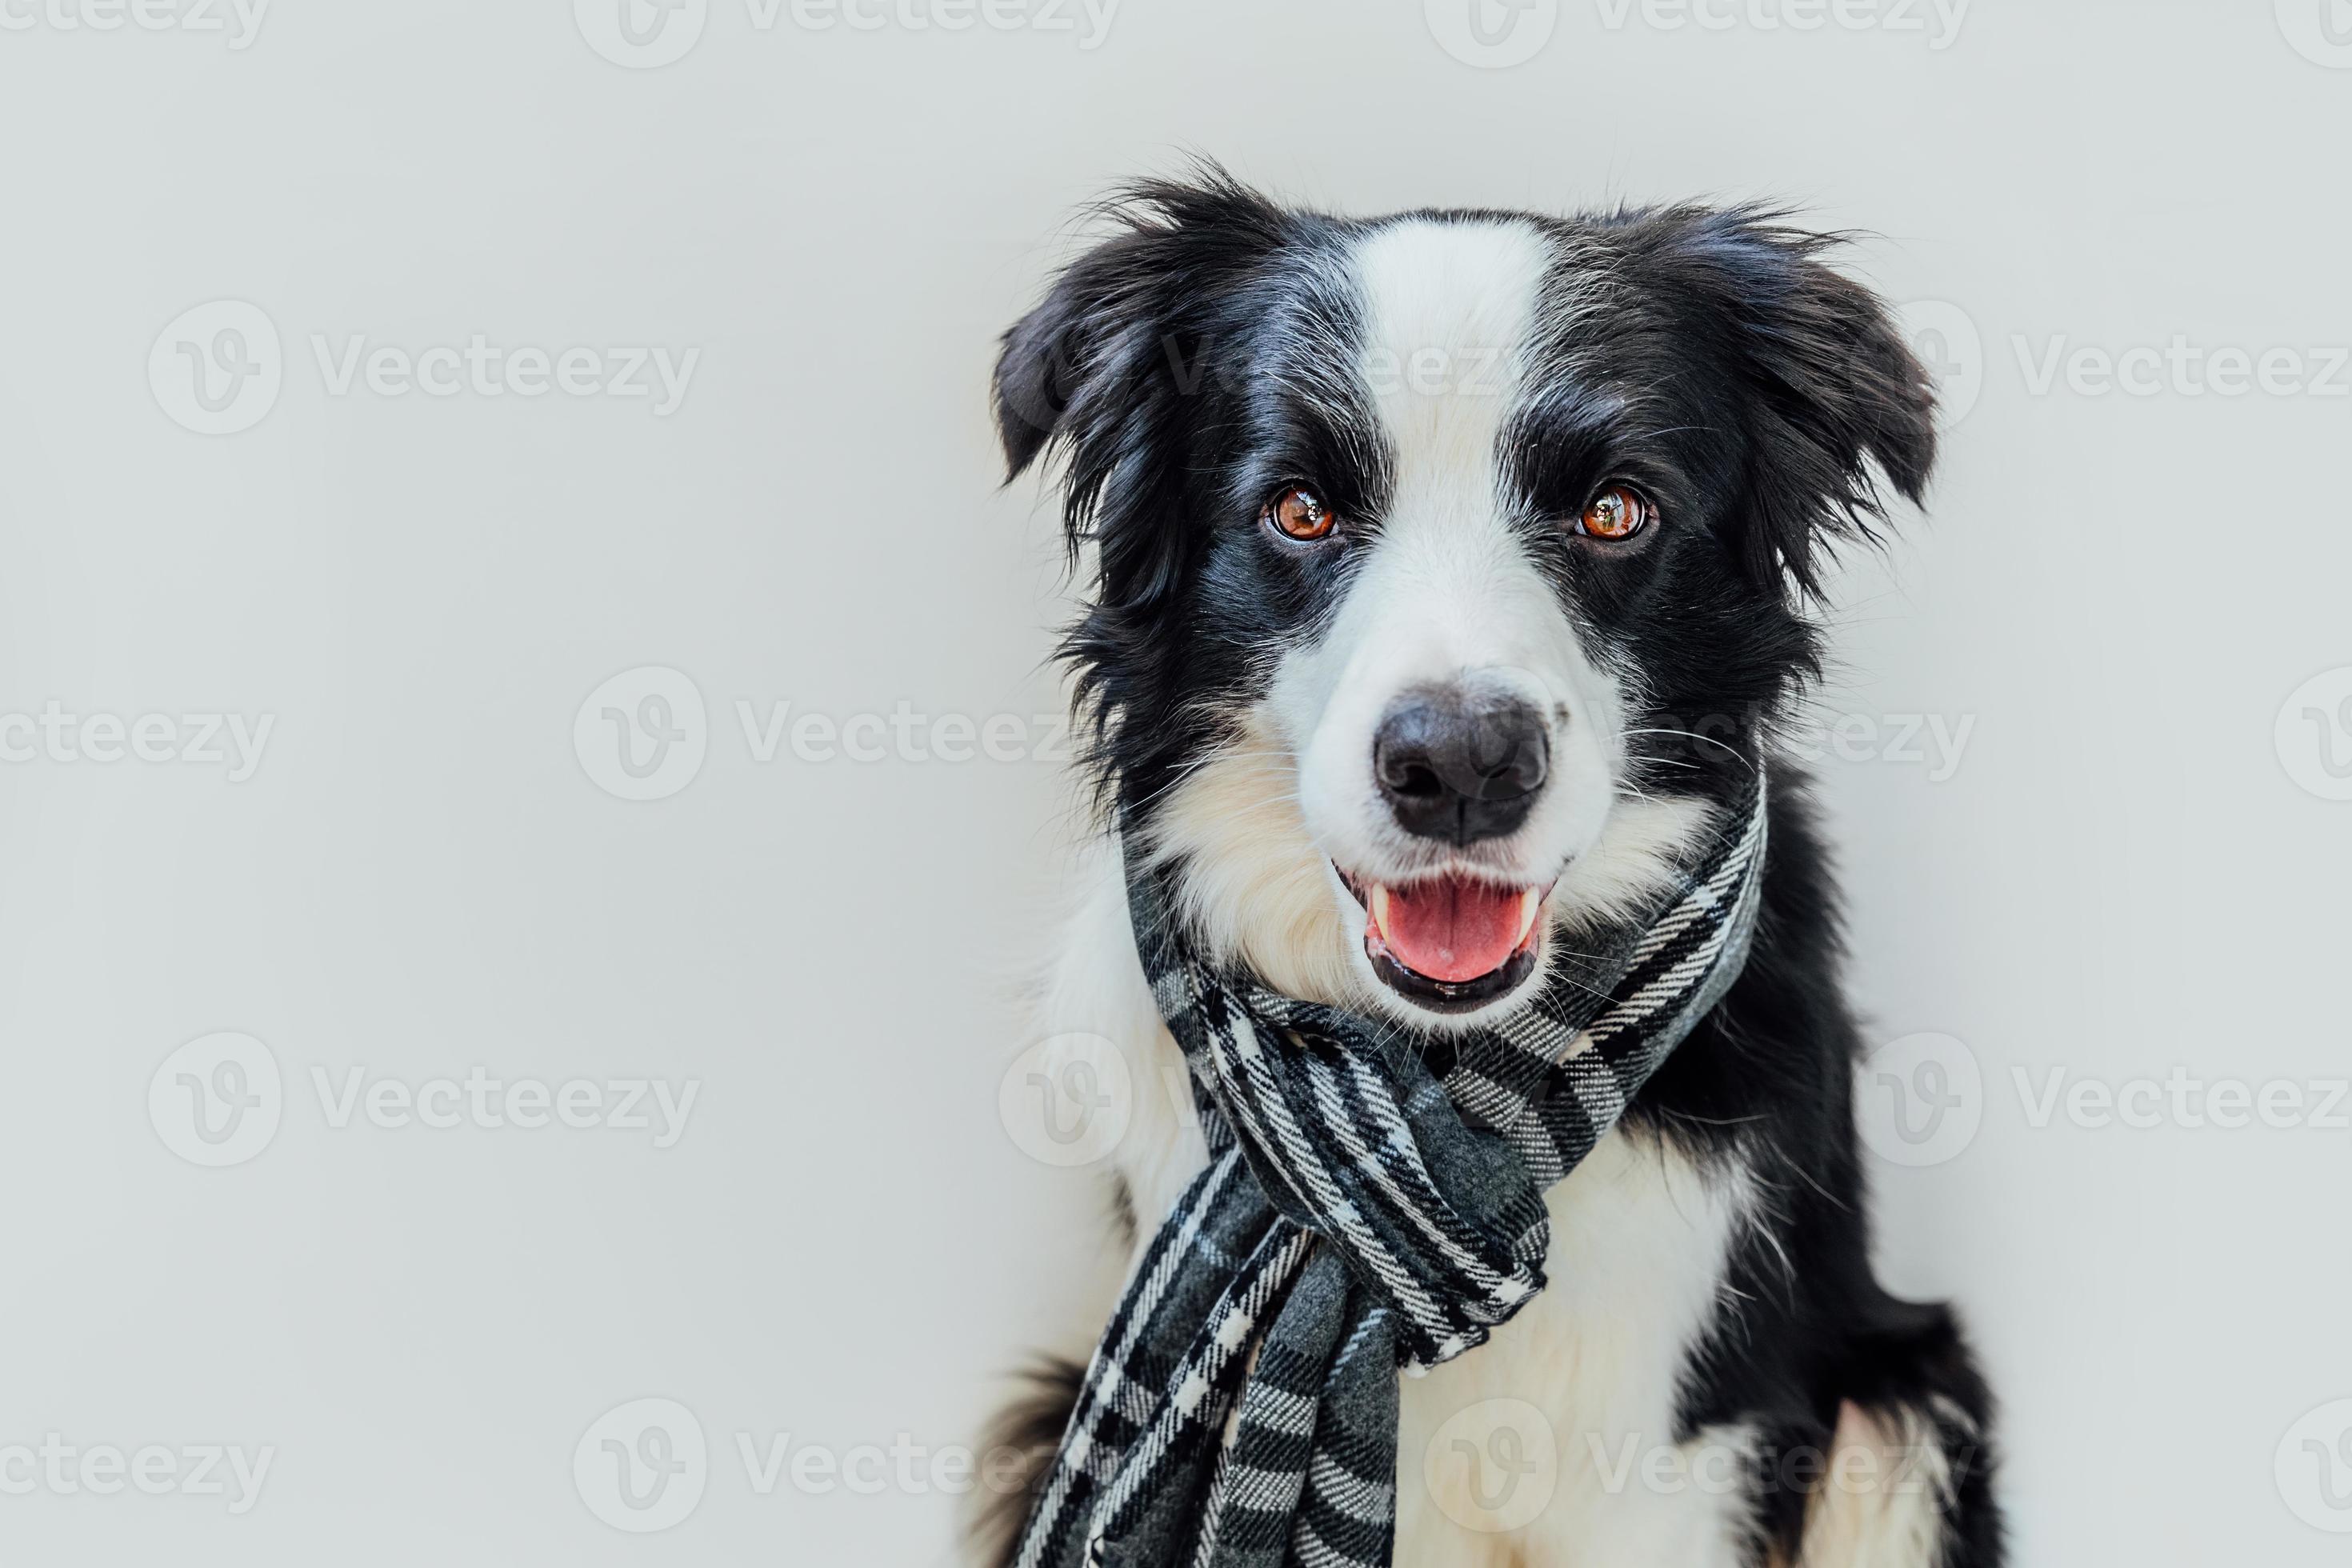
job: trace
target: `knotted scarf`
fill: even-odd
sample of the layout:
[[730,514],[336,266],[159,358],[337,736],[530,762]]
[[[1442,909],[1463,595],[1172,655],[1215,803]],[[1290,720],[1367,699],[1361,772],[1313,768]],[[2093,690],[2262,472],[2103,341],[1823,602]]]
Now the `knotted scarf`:
[[1549,1226],[1543,1194],[1594,1149],[1642,1084],[1738,977],[1755,919],[1767,828],[1761,772],[1654,916],[1559,942],[1532,1004],[1489,1027],[1423,1037],[1372,1018],[1290,998],[1202,961],[1176,917],[1166,872],[1129,856],[1130,908],[1139,951],[1162,1015],[1187,1058],[1211,1156],[1140,1256],[1085,1374],[1075,1412],[1017,1543],[1016,1568],[1360,1568],[1390,1564],[1394,1536],[1399,1370],[1414,1375],[1477,1346],[1544,1287]]

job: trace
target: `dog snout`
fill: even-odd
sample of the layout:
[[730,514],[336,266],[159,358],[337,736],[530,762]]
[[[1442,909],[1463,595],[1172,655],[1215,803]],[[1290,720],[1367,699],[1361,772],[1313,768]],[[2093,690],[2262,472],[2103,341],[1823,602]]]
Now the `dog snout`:
[[1398,824],[1410,834],[1461,846],[1512,833],[1525,822],[1549,774],[1550,739],[1543,712],[1520,699],[1448,688],[1410,691],[1391,706],[1375,732],[1372,761],[1376,781]]

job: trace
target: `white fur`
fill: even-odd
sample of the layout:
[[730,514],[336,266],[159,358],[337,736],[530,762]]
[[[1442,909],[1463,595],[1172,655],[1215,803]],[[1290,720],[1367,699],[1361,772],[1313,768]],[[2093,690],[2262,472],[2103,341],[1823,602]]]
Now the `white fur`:
[[[1866,1413],[1849,1402],[1843,1406],[1823,1481],[1809,1510],[1798,1568],[1905,1568],[1937,1563],[1942,1558],[1942,1507],[1955,1489],[1951,1464],[1927,1419],[1908,1408],[1882,1416]],[[1971,1430],[1974,1426],[1955,1404],[1938,1399],[1938,1413]]]

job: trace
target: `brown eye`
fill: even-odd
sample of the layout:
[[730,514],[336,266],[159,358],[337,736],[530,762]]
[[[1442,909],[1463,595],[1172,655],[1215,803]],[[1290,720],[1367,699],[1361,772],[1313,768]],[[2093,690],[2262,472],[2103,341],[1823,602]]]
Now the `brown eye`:
[[1290,539],[1305,542],[1319,540],[1330,534],[1339,519],[1313,492],[1302,488],[1290,488],[1271,500],[1262,513],[1261,521]]
[[1577,522],[1577,531],[1588,536],[1611,541],[1622,541],[1634,536],[1654,519],[1654,508],[1637,492],[1622,485],[1611,487],[1590,503]]

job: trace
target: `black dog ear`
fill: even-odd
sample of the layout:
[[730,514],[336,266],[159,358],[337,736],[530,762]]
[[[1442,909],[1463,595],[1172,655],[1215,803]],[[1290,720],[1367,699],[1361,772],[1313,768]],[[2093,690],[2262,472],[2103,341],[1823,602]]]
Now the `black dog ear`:
[[1101,358],[1100,339],[1109,332],[1112,287],[1097,254],[1068,268],[1059,277],[1046,298],[1003,335],[994,376],[995,416],[1007,463],[1007,480],[1016,478],[1035,461],[1059,426],[1080,381],[1081,365]]
[[1181,613],[1181,595],[1209,542],[1211,466],[1202,458],[1222,361],[1236,350],[1220,323],[1236,279],[1290,237],[1285,213],[1207,164],[1191,180],[1131,186],[1099,209],[1113,232],[1061,271],[1043,301],[1004,335],[994,378],[994,407],[1011,480],[1049,454],[1062,458],[1063,523],[1073,564],[1087,542],[1097,546],[1086,606],[1060,649],[1075,671],[1078,709],[1089,716],[1098,780],[1108,781],[1104,739],[1115,723],[1139,734],[1172,731],[1180,713],[1179,639],[1154,635],[1164,617]]
[[1076,524],[1099,499],[1103,462],[1149,436],[1168,437],[1169,399],[1197,395],[1213,332],[1209,323],[1222,280],[1285,242],[1283,212],[1212,164],[1202,164],[1191,181],[1150,181],[1127,187],[1099,205],[1096,215],[1113,232],[1060,272],[1044,300],[1003,336],[994,378],[995,414],[1011,479],[1027,469],[1053,444],[1066,450],[1072,462],[1066,480]]
[[1933,381],[1910,349],[1886,305],[1868,289],[1829,267],[1819,258],[1840,241],[1784,225],[1776,212],[1738,210],[1677,213],[1672,256],[1686,280],[1706,293],[1727,328],[1724,348],[1747,391],[1755,420],[1745,489],[1750,514],[1741,547],[1746,566],[1759,581],[1789,584],[1808,595],[1819,592],[1822,540],[1841,536],[1872,538],[1886,510],[1880,478],[1915,505],[1922,500],[1937,452]]

